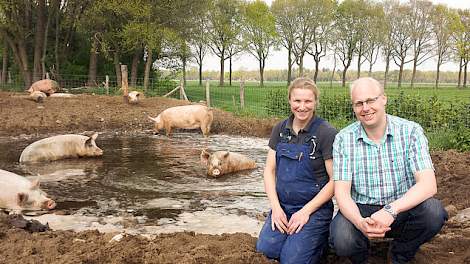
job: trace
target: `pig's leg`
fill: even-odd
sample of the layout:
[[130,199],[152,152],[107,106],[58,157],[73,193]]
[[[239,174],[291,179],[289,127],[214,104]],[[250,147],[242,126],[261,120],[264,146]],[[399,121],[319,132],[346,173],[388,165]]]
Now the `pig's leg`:
[[165,125],[166,134],[169,138],[171,135],[171,126],[170,122],[166,122]]

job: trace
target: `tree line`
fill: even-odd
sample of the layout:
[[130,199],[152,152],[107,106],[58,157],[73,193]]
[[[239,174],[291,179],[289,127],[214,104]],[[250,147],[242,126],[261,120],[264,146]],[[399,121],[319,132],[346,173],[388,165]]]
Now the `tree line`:
[[115,74],[117,83],[121,82],[120,64],[130,64],[130,85],[135,86],[138,78],[143,78],[144,90],[148,86],[150,78],[161,69],[170,69],[181,74],[186,80],[187,64],[194,61],[198,66],[199,81],[202,85],[203,64],[205,57],[210,53],[218,57],[220,64],[219,85],[223,86],[225,82],[225,62],[228,61],[228,78],[231,85],[233,58],[245,52],[258,60],[259,84],[263,87],[266,61],[273,51],[283,47],[287,52],[287,84],[294,77],[306,74],[304,63],[306,56],[312,56],[315,63],[312,75],[315,82],[321,74],[322,60],[327,56],[332,56],[334,64],[331,73],[340,72],[343,87],[348,75],[348,70],[353,63],[357,63],[356,76],[372,75],[374,65],[380,57],[385,63],[385,69],[375,69],[383,72],[385,87],[390,76],[390,64],[398,66],[398,87],[402,85],[405,65],[412,65],[410,83],[413,88],[420,64],[431,59],[436,60],[435,87],[439,85],[441,68],[444,63],[452,61],[459,65],[458,86],[467,87],[467,69],[470,56],[470,10],[453,9],[443,5],[435,5],[426,0],[410,0],[404,3],[394,0],[377,1],[367,0],[345,0],[338,4],[336,0],[274,0],[270,6],[260,0],[134,0],[130,1],[110,0],[0,0],[0,30],[2,53],[2,69],[0,73],[0,82],[4,83],[9,72],[20,73],[26,87],[49,74],[56,80],[67,74],[87,74],[87,86],[96,86],[98,74]]

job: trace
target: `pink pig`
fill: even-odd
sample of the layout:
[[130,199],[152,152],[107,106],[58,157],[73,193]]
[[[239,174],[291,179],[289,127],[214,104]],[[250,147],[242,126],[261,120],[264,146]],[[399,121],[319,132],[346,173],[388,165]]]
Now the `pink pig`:
[[222,175],[243,170],[252,169],[256,168],[256,164],[254,161],[243,155],[238,153],[225,151],[217,151],[211,154],[205,150],[202,150],[200,157],[203,164],[207,166],[207,174],[210,176],[217,177]]

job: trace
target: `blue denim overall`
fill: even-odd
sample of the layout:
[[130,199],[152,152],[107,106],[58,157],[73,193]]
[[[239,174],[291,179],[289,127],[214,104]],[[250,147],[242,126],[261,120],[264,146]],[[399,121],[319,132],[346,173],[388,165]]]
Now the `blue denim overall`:
[[[318,127],[324,120],[317,117],[311,124],[308,130],[308,135],[303,143],[296,144],[288,143],[290,139],[290,130],[285,128],[287,120],[283,123],[282,128],[281,140],[276,147],[276,190],[280,204],[287,216],[288,221],[293,214],[314,198],[328,181],[328,176],[323,179],[319,179],[314,173],[311,159],[322,158],[318,154],[315,132]],[[311,215],[308,221],[299,233],[295,233],[291,235],[283,234],[278,230],[272,231],[271,224],[271,212],[268,216],[259,236],[257,243],[257,250],[261,252],[270,258],[279,259],[281,264],[296,263],[294,264],[311,263],[318,263],[324,250],[328,243],[329,225],[331,221],[333,212],[333,204],[331,200],[323,205]]]

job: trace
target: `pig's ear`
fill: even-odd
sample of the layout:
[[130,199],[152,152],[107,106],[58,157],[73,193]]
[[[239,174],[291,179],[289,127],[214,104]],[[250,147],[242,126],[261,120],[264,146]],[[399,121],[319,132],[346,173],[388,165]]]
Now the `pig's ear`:
[[28,196],[29,197],[27,193],[20,192],[22,193],[17,193],[17,201],[18,205],[23,206],[25,205],[28,200]]
[[98,133],[96,132],[94,132],[90,137],[91,139],[96,140],[97,136],[98,138]]
[[38,177],[38,178],[31,182],[31,186],[30,189],[33,190],[38,189],[40,185],[39,176]]
[[230,153],[230,152],[227,151],[223,156],[224,159],[228,158],[228,157]]
[[204,149],[203,149],[200,155],[201,163],[202,163],[206,165],[207,165],[209,157],[210,157],[210,153],[209,153]]

